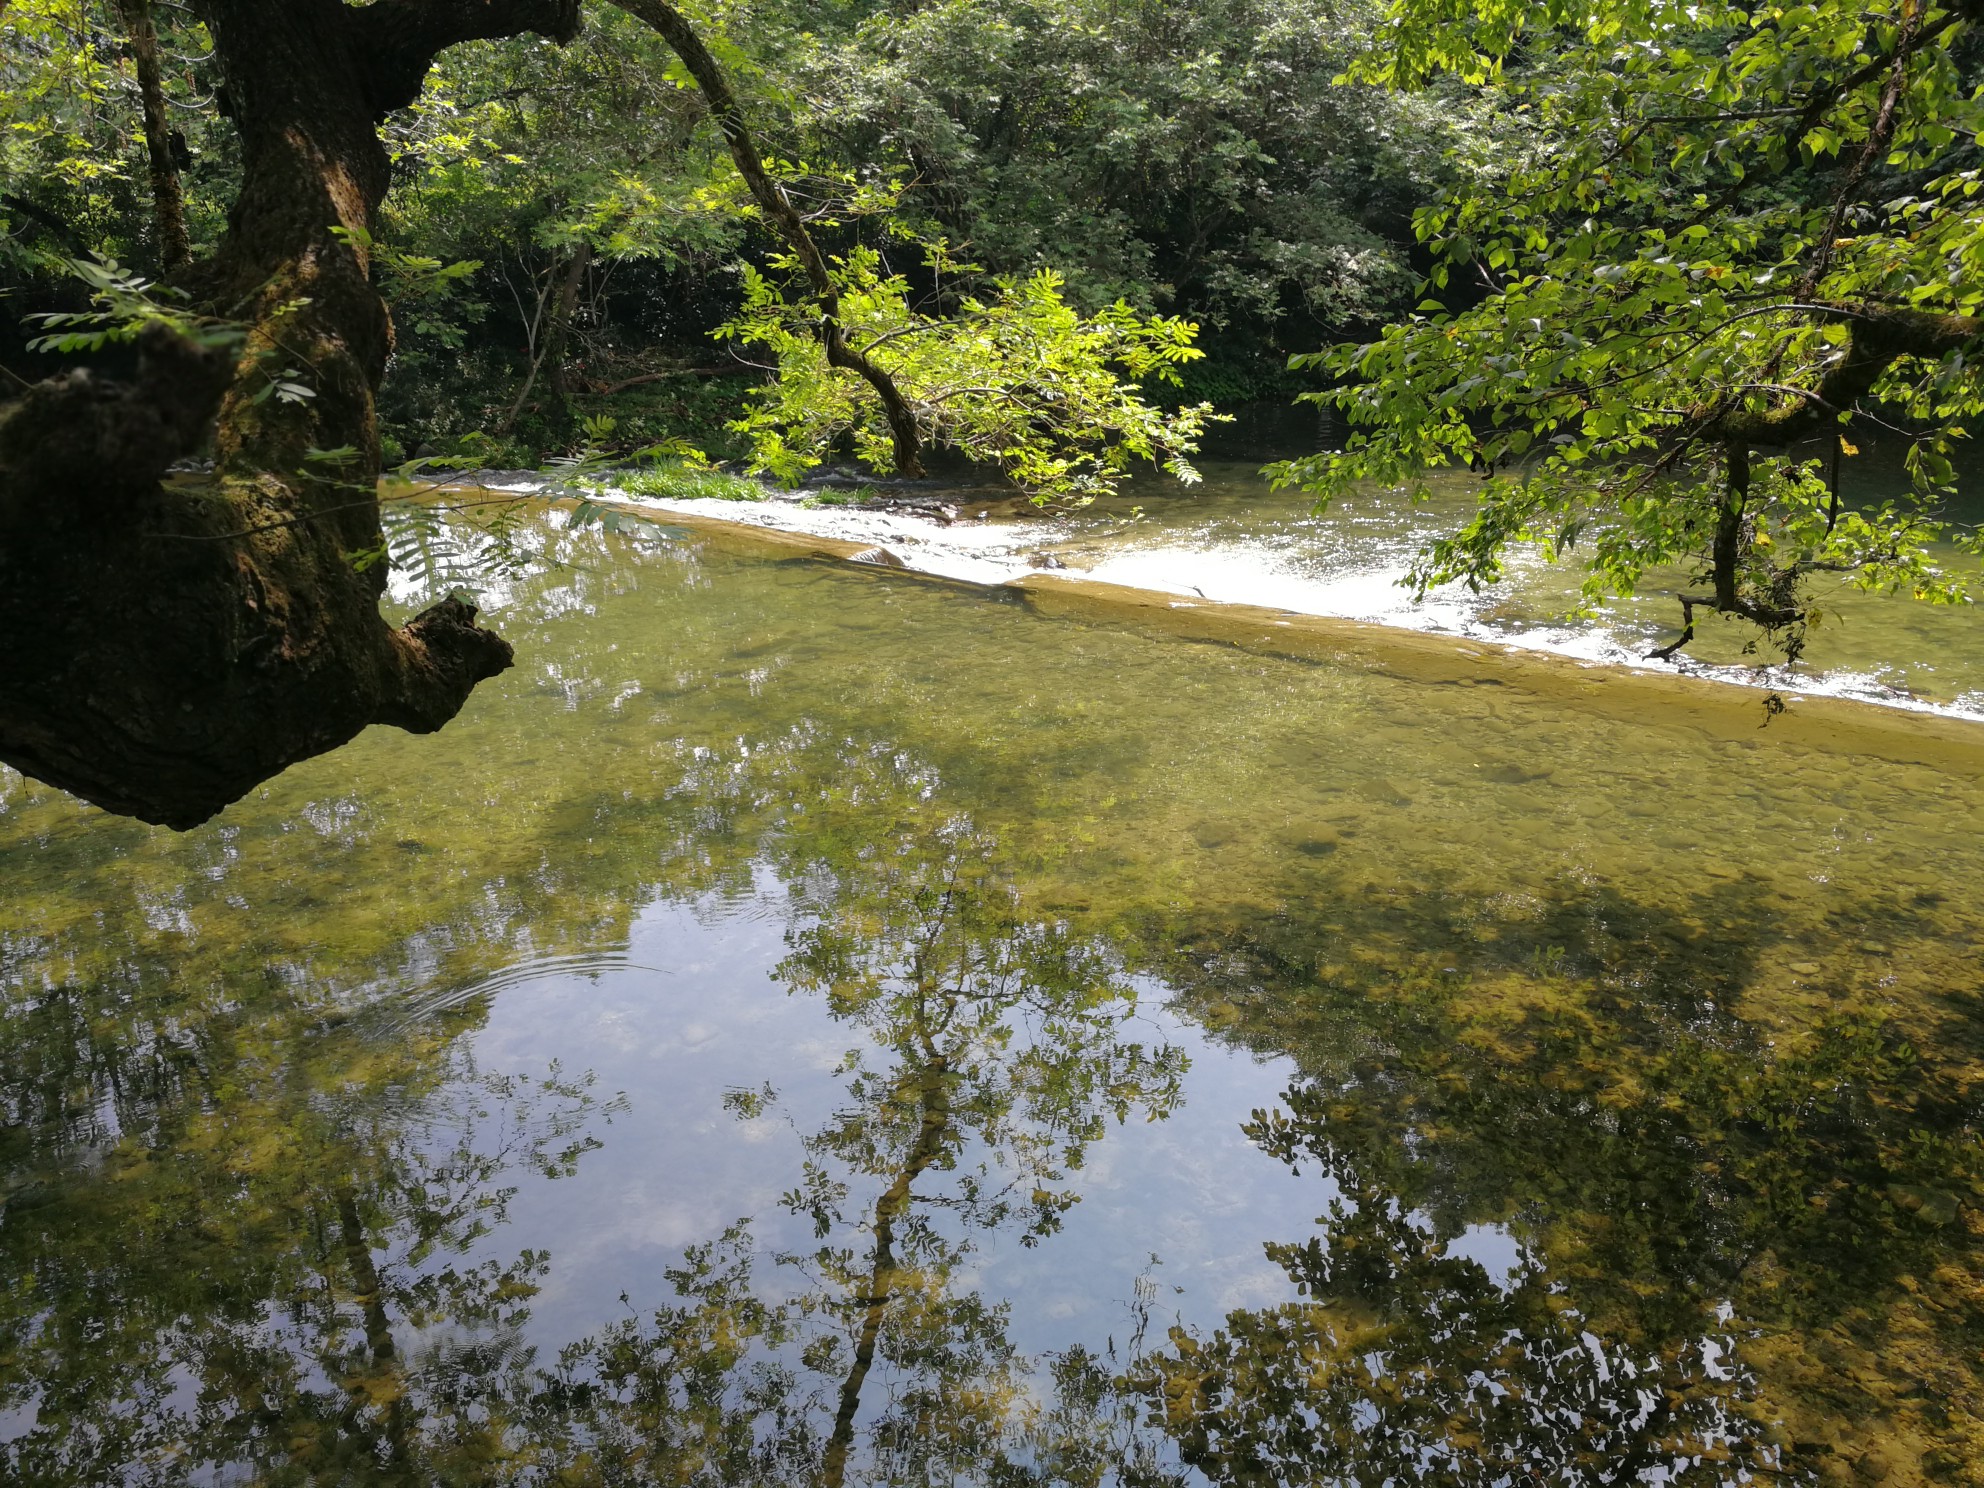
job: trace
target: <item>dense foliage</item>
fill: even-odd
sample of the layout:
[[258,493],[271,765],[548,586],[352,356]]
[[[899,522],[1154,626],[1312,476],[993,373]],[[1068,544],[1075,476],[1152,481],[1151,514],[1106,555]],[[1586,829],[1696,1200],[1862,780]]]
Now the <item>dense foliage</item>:
[[[1512,545],[1534,542],[1588,564],[1588,599],[1631,590],[1651,569],[1683,564],[1708,591],[1684,596],[1689,631],[1697,604],[1779,630],[1793,655],[1817,613],[1805,591],[1819,573],[1951,602],[1966,592],[1931,556],[1934,538],[1977,539],[1944,520],[1955,446],[1984,403],[1970,348],[1983,328],[1979,59],[1969,4],[1763,6],[1400,0],[1385,48],[1360,65],[1361,77],[1407,89],[1444,75],[1474,83],[1534,131],[1528,148],[1508,155],[1497,180],[1420,211],[1415,230],[1438,255],[1435,288],[1477,287],[1480,303],[1458,311],[1436,299],[1368,345],[1343,347],[1316,360],[1347,383],[1331,396],[1359,429],[1347,451],[1283,469],[1324,498],[1370,479],[1414,485],[1429,467],[1456,460],[1492,470],[1474,521],[1421,555],[1416,583],[1492,582]],[[1909,485],[1897,499],[1855,511],[1840,501],[1839,464],[1870,436],[1902,440]]]
[[1345,0],[1245,0],[1097,5],[1090,0],[1011,0],[995,4],[885,5],[837,46],[808,60],[807,82],[862,157],[899,163],[914,183],[913,202],[1000,273],[1051,263],[1065,267],[1078,302],[1176,307],[1247,342],[1304,347],[1323,329],[1398,309],[1413,280],[1398,247],[1417,203],[1444,171],[1464,113],[1455,96],[1394,96],[1376,88],[1331,85],[1354,59],[1376,12]]
[[[1697,605],[1760,624],[1795,654],[1824,609],[1816,578],[1962,601],[1943,543],[1977,544],[1949,512],[1955,451],[1980,397],[1968,350],[1979,326],[1978,62],[1971,3],[1776,6],[1329,0],[1001,0],[988,4],[858,0],[821,7],[752,0],[693,10],[748,112],[777,182],[862,301],[882,365],[923,387],[907,397],[943,441],[1061,494],[1091,494],[1135,458],[1177,459],[1198,431],[1153,407],[1306,392],[1349,415],[1349,448],[1279,468],[1322,500],[1371,480],[1415,491],[1424,472],[1457,461],[1487,473],[1477,516],[1421,554],[1414,584],[1491,583],[1523,546],[1584,563],[1588,604],[1655,579]],[[446,51],[419,100],[387,121],[397,176],[374,263],[400,332],[380,406],[389,457],[467,452],[486,462],[535,462],[609,419],[627,448],[681,437],[786,477],[838,453],[889,466],[882,421],[856,380],[805,352],[808,302],[789,250],[754,206],[682,61],[634,14],[601,4],[568,49],[523,36]],[[75,306],[60,260],[88,253],[159,268],[129,34],[131,0],[16,0],[5,15],[0,256],[22,309]],[[200,25],[185,10],[158,10],[163,79],[194,244],[213,242],[239,174]],[[1871,506],[1841,500],[1841,465],[1877,438],[1906,448],[1907,489]],[[1061,338],[1015,359],[1014,340],[931,339],[955,314],[983,324],[991,311]]]
[[[166,266],[154,216],[138,87],[121,8],[78,0],[13,0],[0,19],[0,284],[7,292],[8,313],[0,316],[0,352],[12,366],[22,354],[21,312],[74,303],[79,297],[62,261],[94,255],[156,271]],[[215,108],[210,39],[181,9],[161,8],[155,26],[170,114],[170,148],[185,186],[189,230],[197,241],[210,244],[222,230],[226,206],[239,186],[238,142]]]
[[[1203,404],[1167,414],[1150,405],[1112,369],[1121,368],[1138,382],[1178,382],[1177,368],[1198,357],[1190,324],[1174,317],[1142,316],[1122,301],[1086,318],[1065,302],[1059,277],[1045,268],[1023,281],[994,281],[989,294],[960,296],[952,315],[941,319],[917,312],[905,277],[887,272],[877,252],[857,248],[839,276],[843,317],[853,335],[881,357],[931,439],[1003,471],[1021,488],[1085,501],[1112,488],[1139,461],[1157,461],[1181,480],[1197,479],[1188,458],[1211,407]],[[753,466],[793,485],[846,437],[865,464],[882,472],[896,468],[889,431],[872,400],[831,368],[809,326],[814,314],[804,300],[795,305],[764,275],[747,267],[744,311],[718,333],[769,352],[780,370],[736,426],[753,437]]]
[[[1117,304],[1201,325],[1211,350],[1169,400],[1233,399],[1292,391],[1285,357],[1408,304],[1414,275],[1403,247],[1411,212],[1469,151],[1456,100],[1333,86],[1373,21],[1364,0],[1228,0],[1218,5],[1002,2],[994,5],[721,5],[692,12],[741,95],[780,182],[835,256],[861,246],[883,253],[911,314],[945,316],[962,295],[993,299],[1051,269],[1068,308],[1083,319]],[[378,277],[398,320],[398,350],[380,402],[391,454],[449,450],[474,430],[488,459],[528,460],[572,441],[585,416],[612,415],[628,442],[687,435],[733,454],[744,444],[726,429],[759,372],[708,341],[747,301],[739,259],[765,272],[783,245],[758,228],[707,109],[675,55],[632,15],[600,4],[569,48],[522,36],[444,52],[419,100],[387,122],[397,181],[381,232]],[[131,58],[118,7],[100,0],[17,0],[5,16],[6,191],[1,248],[25,309],[73,299],[52,260],[96,252],[151,271],[164,267],[151,220]],[[209,40],[185,10],[159,10],[165,76],[196,248],[217,238],[239,174],[206,66]],[[950,243],[948,270],[921,243]]]

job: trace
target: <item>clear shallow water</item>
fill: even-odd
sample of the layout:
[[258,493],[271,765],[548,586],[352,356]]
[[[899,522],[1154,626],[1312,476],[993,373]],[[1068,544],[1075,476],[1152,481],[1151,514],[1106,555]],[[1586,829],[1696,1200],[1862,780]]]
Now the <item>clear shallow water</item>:
[[[1417,601],[1400,583],[1421,545],[1458,527],[1471,512],[1478,480],[1460,473],[1434,480],[1432,501],[1416,508],[1392,491],[1346,497],[1318,516],[1298,491],[1271,491],[1255,459],[1205,461],[1203,485],[1189,490],[1155,479],[1072,517],[1013,520],[1004,506],[992,521],[931,522],[928,518],[772,501],[668,503],[684,510],[887,545],[915,569],[985,583],[999,583],[1036,571],[1044,559],[1094,580],[1173,593],[1184,599],[1244,603],[1496,641],[1609,665],[1694,673],[1729,681],[1984,717],[1984,618],[1973,607],[1930,607],[1902,597],[1864,594],[1836,579],[1816,580],[1812,600],[1824,614],[1799,665],[1758,668],[1770,658],[1745,651],[1755,632],[1741,621],[1705,617],[1687,657],[1676,663],[1649,663],[1647,655],[1679,634],[1680,612],[1671,595],[1694,586],[1680,570],[1651,574],[1639,597],[1612,601],[1595,618],[1567,619],[1579,603],[1577,570],[1518,553],[1506,580],[1477,594],[1451,585]],[[1849,501],[1882,498],[1902,479],[1891,458],[1878,451],[1847,462],[1843,489]],[[1941,556],[1953,570],[1975,569],[1975,561],[1950,549]]]
[[23,1483],[1252,1482],[1980,1481],[1984,1355],[1984,976],[1977,970],[1980,773],[1801,749],[1770,733],[1718,740],[1663,715],[1619,723],[1505,685],[1431,686],[1063,619],[905,577],[719,557],[685,541],[553,540],[554,567],[502,596],[521,663],[433,739],[376,732],[181,837],[105,818],[10,776],[0,786],[0,1462]]

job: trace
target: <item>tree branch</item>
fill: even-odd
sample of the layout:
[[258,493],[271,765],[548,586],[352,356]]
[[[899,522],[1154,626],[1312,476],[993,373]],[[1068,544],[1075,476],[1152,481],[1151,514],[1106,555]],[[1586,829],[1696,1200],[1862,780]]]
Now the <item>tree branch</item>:
[[90,245],[59,215],[12,191],[0,191],[0,204],[10,208],[29,219],[52,236],[76,257],[87,258],[91,253]]
[[380,699],[374,721],[418,734],[433,733],[455,718],[478,683],[498,675],[513,664],[514,650],[503,638],[476,625],[477,607],[451,595],[424,611],[389,637],[395,661],[393,684]]
[[1838,187],[1832,208],[1809,267],[1800,282],[1801,294],[1812,295],[1829,269],[1847,210],[1871,167],[1886,151],[1897,122],[1899,105],[1906,85],[1909,60],[1919,41],[1915,26],[1916,12],[1906,9],[1888,80],[1883,86],[1865,144]]
[[1828,415],[1852,408],[1893,364],[1906,356],[1936,361],[1984,336],[1984,319],[1916,311],[1878,310],[1841,305],[1826,307],[1822,314],[1852,327],[1852,337],[1844,357],[1810,390],[1796,390],[1798,400],[1768,412],[1726,411],[1707,418],[1696,432],[1701,437],[1726,443],[1781,446],[1822,432]]
[[913,411],[889,374],[848,343],[840,319],[840,303],[825,258],[807,230],[803,219],[768,172],[722,69],[687,19],[665,0],[615,0],[621,8],[652,27],[680,57],[696,81],[728,145],[735,164],[770,225],[783,237],[800,262],[822,313],[816,330],[830,365],[856,373],[870,385],[882,403],[891,431],[895,464],[900,474],[913,477],[922,475],[921,434]]
[[163,326],[153,326],[141,337],[138,373],[132,384],[105,381],[80,370],[33,385],[18,401],[0,409],[0,530],[51,505],[74,511],[85,501],[104,511],[88,513],[100,520],[119,520],[113,511],[139,501],[156,487],[168,465],[200,448],[235,370],[232,354],[196,346]]
[[413,103],[431,65],[440,52],[462,42],[534,33],[563,44],[575,38],[581,25],[582,0],[378,0],[373,5],[347,10],[347,24],[353,31],[356,55],[362,59],[368,101],[379,115]]

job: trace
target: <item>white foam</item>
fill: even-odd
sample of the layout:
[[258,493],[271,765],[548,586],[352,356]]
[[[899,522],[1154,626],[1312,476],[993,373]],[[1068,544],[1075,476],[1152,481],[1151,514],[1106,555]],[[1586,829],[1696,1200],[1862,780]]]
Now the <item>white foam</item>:
[[623,504],[735,522],[884,547],[918,571],[985,585],[1003,583],[1030,569],[1023,552],[1040,545],[1042,529],[1031,525],[963,520],[948,525],[913,514],[822,505],[813,506],[775,498],[752,502],[705,498],[668,498],[633,495],[611,490],[601,493]]

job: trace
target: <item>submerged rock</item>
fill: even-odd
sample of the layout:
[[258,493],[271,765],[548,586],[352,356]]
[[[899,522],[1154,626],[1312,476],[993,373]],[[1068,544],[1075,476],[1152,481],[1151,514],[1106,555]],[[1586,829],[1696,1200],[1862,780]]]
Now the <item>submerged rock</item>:
[[897,555],[885,548],[878,546],[862,550],[849,556],[847,561],[895,569],[907,569],[908,565]]

